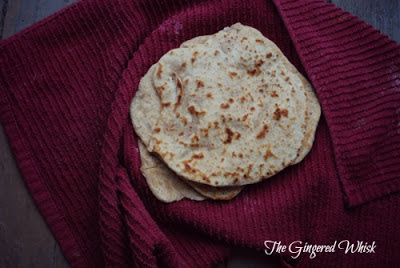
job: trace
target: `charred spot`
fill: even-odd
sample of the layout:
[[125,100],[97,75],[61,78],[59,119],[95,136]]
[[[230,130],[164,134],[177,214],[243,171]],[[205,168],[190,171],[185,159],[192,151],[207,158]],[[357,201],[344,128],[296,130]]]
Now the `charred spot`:
[[197,51],[196,50],[193,54],[192,58],[191,59],[192,65],[197,59],[197,55],[200,53]]
[[251,76],[257,76],[261,74],[261,70],[257,67],[256,68],[251,70],[247,70],[247,74],[249,74]]
[[197,171],[191,167],[188,163],[184,163],[184,168],[183,172],[190,173],[194,173]]
[[241,41],[242,44],[244,42],[242,41],[248,40],[247,37],[243,37]]
[[240,99],[240,102],[243,103],[247,100],[246,97],[242,96]]
[[280,120],[282,116],[287,117],[288,117],[288,110],[286,109],[282,109],[282,110],[279,108],[277,108],[274,113],[274,114],[273,118],[278,121]]
[[181,64],[181,68],[186,68],[187,64],[188,63],[184,62]]
[[259,139],[265,138],[266,134],[268,133],[269,129],[268,125],[264,124],[262,129],[261,130],[257,135],[256,138]]
[[207,93],[206,95],[208,98],[212,98],[212,94],[211,93]]
[[238,156],[240,157],[238,158],[243,158],[243,154],[241,153],[240,152]]
[[231,104],[235,101],[231,98],[229,98],[228,102],[229,100],[229,104],[230,102]]
[[259,39],[254,40],[258,43],[264,44],[264,41]]
[[194,106],[189,106],[188,109],[189,113],[195,116],[201,116],[205,115],[206,112],[204,111],[200,111],[202,112],[197,111]]
[[[271,149],[267,149],[267,150],[263,156],[264,160],[266,160],[270,158],[271,157],[276,158],[276,156],[269,150]],[[264,165],[263,163],[262,166],[260,164],[261,169]]]
[[237,73],[235,72],[229,72],[230,79],[231,78],[233,78],[237,76]]
[[256,109],[253,107],[251,107],[250,110],[253,111]]
[[232,139],[234,135],[234,133],[230,128],[226,127],[225,130],[225,132],[227,136],[225,140],[223,142],[224,144],[228,144],[232,142]]
[[289,81],[290,77],[288,75],[285,79],[286,82]]
[[220,107],[223,109],[227,109],[231,106],[228,104],[222,103]]
[[198,153],[200,154],[194,154],[192,155],[192,159],[203,159],[204,157],[203,153]]
[[219,126],[219,122],[218,121],[214,121],[213,124],[214,124],[214,128],[218,128]]
[[209,130],[207,129],[209,128],[201,128],[200,130],[206,138],[207,137],[208,137]]
[[159,128],[155,128],[154,131],[156,133],[158,133],[162,130]]
[[161,78],[162,73],[162,69],[163,67],[161,63],[159,63],[157,73],[157,77],[160,78]]
[[250,114],[245,114],[243,117],[243,121],[246,121],[249,115]]
[[184,134],[185,133],[181,132],[180,131],[179,136],[183,136]]
[[182,121],[185,127],[187,125],[188,121],[186,117],[184,117],[183,116]]
[[219,185],[219,182],[217,181],[215,181],[215,185]]
[[208,177],[204,175],[202,175],[202,180],[208,183],[210,183],[210,181]]
[[264,93],[263,89],[259,89],[260,94],[261,93]]
[[270,94],[271,97],[279,97],[279,96],[276,91],[272,91]]
[[196,89],[198,89],[204,87],[204,82],[200,80],[196,80]]
[[223,162],[224,162],[225,159],[223,158],[222,157],[220,161]]
[[234,181],[235,184],[238,183],[238,178],[235,178]]
[[194,144],[199,142],[200,139],[199,138],[197,135],[198,134],[194,134],[191,138],[191,142]]
[[272,53],[271,52],[266,54],[266,58],[271,58],[272,57]]
[[215,50],[214,55],[215,56],[216,56],[221,53],[220,52],[219,50]]
[[256,68],[262,67],[261,66],[264,62],[264,61],[260,59],[261,60],[258,60],[255,64]]
[[160,93],[165,90],[165,87],[163,86],[158,86],[160,87],[156,87],[156,90]]
[[176,110],[177,107],[180,106],[183,100],[184,90],[182,82],[179,76],[175,73],[174,74],[176,78],[176,83],[178,90],[177,99],[177,103],[176,101],[174,110]]
[[162,107],[168,107],[172,104],[169,102],[165,103],[162,103]]

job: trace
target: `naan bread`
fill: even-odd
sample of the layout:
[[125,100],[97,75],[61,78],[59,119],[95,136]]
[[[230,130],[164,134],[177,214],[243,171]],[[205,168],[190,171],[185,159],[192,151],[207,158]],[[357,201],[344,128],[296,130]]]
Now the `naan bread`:
[[141,166],[141,171],[145,178],[153,194],[160,200],[164,202],[171,202],[180,200],[185,197],[194,200],[203,200],[207,197],[212,199],[221,200],[226,200],[231,199],[241,192],[242,186],[232,187],[212,187],[192,182],[185,181],[173,172],[155,156],[149,153],[144,144],[148,144],[150,138],[153,132],[161,110],[161,102],[153,85],[152,80],[155,68],[154,64],[145,76],[141,79],[138,90],[131,104],[131,108],[130,113],[133,125],[136,133],[140,138],[139,147],[142,165]]
[[200,201],[206,198],[200,194],[196,191],[188,184],[182,180],[173,172],[170,169],[166,168],[164,164],[154,156],[150,155],[143,143],[139,140],[139,147],[142,165],[141,166],[141,171],[144,176],[149,187],[153,194],[160,200],[167,203],[171,202],[178,201],[184,198],[188,198],[194,200]]
[[288,66],[289,62],[278,48],[255,29],[238,24],[223,30],[205,40],[204,44],[172,50],[161,58],[154,73],[154,84],[161,100],[161,113],[148,146],[149,151],[156,152],[174,172],[188,180],[214,186],[234,186],[254,183],[271,176],[297,161],[304,149],[304,156],[311,149],[302,147],[311,139],[306,138],[308,118],[307,105],[308,93],[298,71]]

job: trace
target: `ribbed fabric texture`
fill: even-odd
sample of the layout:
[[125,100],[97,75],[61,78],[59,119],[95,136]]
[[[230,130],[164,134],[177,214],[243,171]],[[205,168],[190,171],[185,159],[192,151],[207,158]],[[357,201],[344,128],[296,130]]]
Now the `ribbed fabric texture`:
[[[117,1],[88,0],[79,2],[0,43],[0,118],[26,183],[37,205],[73,267],[206,267],[224,259],[236,247],[263,251],[265,240],[276,240],[288,244],[295,240],[323,245],[342,240],[376,242],[376,254],[319,253],[315,259],[310,259],[306,253],[294,260],[288,252],[279,255],[286,265],[305,267],[392,267],[400,265],[400,257],[396,245],[400,244],[400,207],[400,48],[394,42],[351,15],[321,0],[284,1],[256,1],[122,0]],[[278,45],[289,59],[313,84],[323,111],[312,150],[304,161],[259,184],[248,186],[236,199],[226,202],[207,201],[199,202],[185,200],[166,205],[154,198],[139,170],[140,161],[136,137],[129,119],[129,105],[140,79],[165,52],[198,35],[212,34],[237,22],[255,27]]]

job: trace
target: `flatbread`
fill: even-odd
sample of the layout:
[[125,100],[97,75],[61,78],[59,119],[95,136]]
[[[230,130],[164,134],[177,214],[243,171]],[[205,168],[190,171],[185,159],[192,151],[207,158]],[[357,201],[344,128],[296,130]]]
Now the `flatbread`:
[[254,183],[272,176],[286,167],[294,163],[302,149],[305,135],[307,107],[305,88],[298,72],[286,67],[288,60],[276,46],[255,29],[240,24],[236,24],[212,36],[202,45],[172,50],[161,58],[154,73],[154,85],[160,97],[162,106],[160,116],[148,146],[149,151],[156,152],[174,172],[188,180],[214,186],[234,186]]
[[139,143],[139,147],[142,165],[141,166],[141,171],[145,178],[153,194],[160,200],[164,202],[171,202],[180,200],[185,197],[194,200],[201,201],[206,197],[217,200],[226,200],[231,199],[241,192],[242,186],[232,187],[212,187],[186,181],[181,178],[173,172],[155,156],[149,153],[146,148],[145,144],[148,144],[150,137],[153,132],[161,110],[161,102],[153,85],[152,80],[155,68],[154,64],[145,76],[141,79],[138,90],[131,104],[131,108],[130,113],[133,125],[136,133],[140,138]]
[[170,169],[166,168],[164,164],[154,156],[150,155],[143,143],[140,140],[138,141],[141,159],[142,164],[140,169],[145,178],[148,185],[153,194],[160,200],[167,203],[171,202],[178,201],[184,198],[188,198],[193,200],[200,201],[206,198],[200,194],[196,191],[188,184],[186,183],[178,177]]

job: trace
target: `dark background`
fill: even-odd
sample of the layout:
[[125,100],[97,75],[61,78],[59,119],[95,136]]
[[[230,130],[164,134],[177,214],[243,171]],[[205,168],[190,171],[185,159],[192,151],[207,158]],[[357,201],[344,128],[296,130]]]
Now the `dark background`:
[[[60,248],[50,232],[34,204],[26,188],[9,147],[3,128],[0,124],[0,267],[70,267],[63,256]],[[0,0],[0,39],[4,39],[16,33],[34,23],[77,1],[75,0]],[[332,3],[357,16],[400,43],[400,0],[330,0],[326,2]],[[247,252],[237,252],[232,257],[218,267],[266,267],[263,263],[267,257]],[[273,259],[270,267],[275,267]]]

